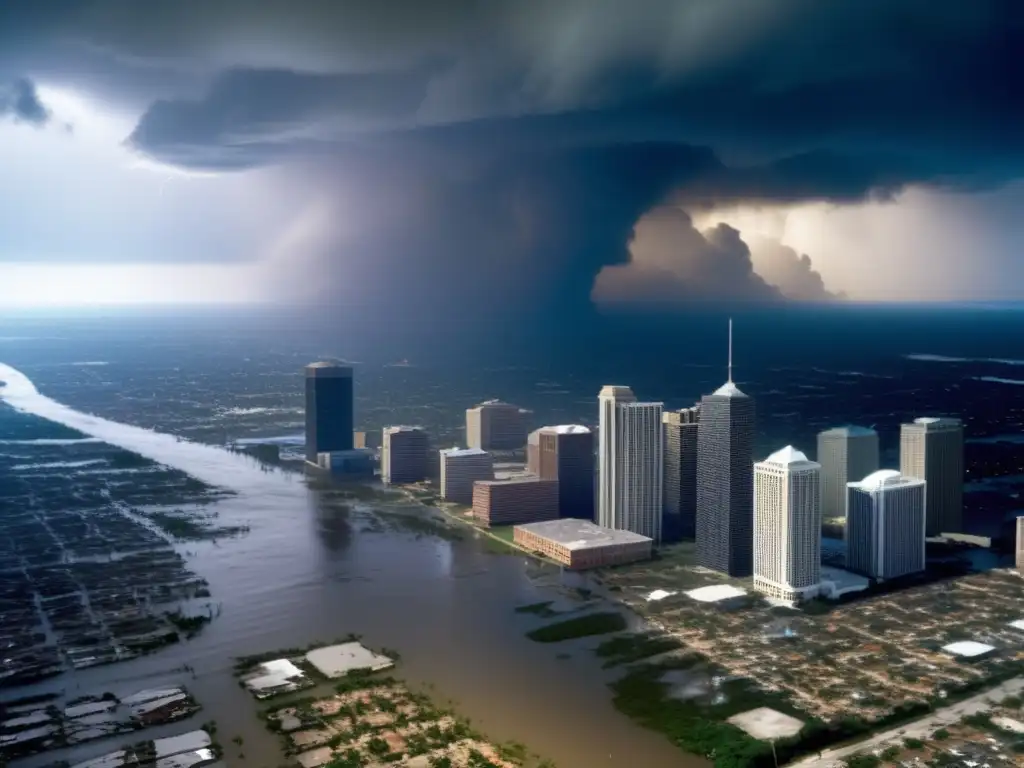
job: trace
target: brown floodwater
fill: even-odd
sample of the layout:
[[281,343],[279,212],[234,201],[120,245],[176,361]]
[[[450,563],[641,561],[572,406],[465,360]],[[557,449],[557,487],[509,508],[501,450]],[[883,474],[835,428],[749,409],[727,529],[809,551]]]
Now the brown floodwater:
[[[192,569],[207,580],[222,613],[194,639],[130,662],[69,673],[36,686],[4,691],[3,699],[46,690],[64,690],[73,695],[110,690],[122,694],[169,682],[187,684],[205,709],[190,721],[145,731],[149,738],[181,732],[215,719],[228,766],[276,767],[284,763],[277,737],[266,731],[256,715],[257,706],[232,675],[233,660],[241,655],[331,640],[351,632],[360,633],[368,646],[395,648],[402,657],[395,674],[434,696],[438,704],[450,704],[494,741],[518,740],[563,768],[705,766],[705,761],[683,754],[660,735],[637,726],[614,709],[607,684],[614,673],[604,670],[592,650],[597,638],[548,645],[531,642],[524,633],[543,620],[514,612],[515,606],[560,597],[559,585],[585,586],[587,577],[540,565],[525,557],[493,554],[476,538],[453,541],[434,536],[367,528],[364,514],[331,508],[296,475],[259,471],[249,459],[207,447],[183,443],[94,418],[29,402],[26,408],[75,427],[242,493],[216,505],[222,523],[251,525],[251,532],[242,538],[184,545]],[[140,732],[18,762],[28,768],[95,757],[144,737]],[[367,504],[387,509],[388,502],[373,502]]]

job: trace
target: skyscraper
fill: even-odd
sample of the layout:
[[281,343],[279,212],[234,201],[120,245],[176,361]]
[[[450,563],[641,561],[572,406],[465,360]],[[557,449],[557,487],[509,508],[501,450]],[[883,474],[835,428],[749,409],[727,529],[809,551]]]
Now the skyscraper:
[[528,470],[542,479],[559,480],[559,517],[594,520],[594,477],[595,473],[594,434],[589,428],[581,425],[542,426],[528,436]]
[[599,466],[598,523],[604,527],[629,531],[661,541],[663,452],[662,447],[662,403],[638,403],[631,389],[621,386],[605,386],[599,394],[600,423],[599,430]]
[[860,481],[848,483],[848,493],[846,535],[847,554],[846,569],[877,579],[889,579],[921,571],[925,569],[925,511],[926,483],[920,479],[906,476],[894,470],[878,470]]
[[477,480],[494,480],[493,458],[488,452],[473,448],[464,449],[452,448],[440,450],[440,487],[441,497],[447,501],[468,505],[473,504],[473,487]]
[[699,405],[691,408],[665,412],[663,416],[664,449],[663,492],[663,540],[694,539],[696,524],[696,497]]
[[466,410],[466,438],[468,447],[486,450],[521,450],[525,447],[527,435],[527,420],[528,412],[514,405],[496,400],[490,400]]
[[1020,516],[1016,518],[1016,535],[1015,558],[1015,564],[1018,571],[1024,571],[1024,516]]
[[826,430],[819,433],[817,439],[817,459],[821,467],[821,493],[822,515],[826,518],[842,517],[846,515],[847,492],[847,482],[868,476],[879,468],[879,445],[877,432],[872,429],[856,426],[846,426]]
[[956,418],[918,418],[912,423],[901,425],[900,446],[900,472],[904,475],[925,480],[925,507],[928,536],[963,531],[964,437],[962,423]]
[[799,451],[788,445],[754,466],[754,588],[774,598],[794,602],[814,597],[820,588],[821,542],[820,464],[810,461]]
[[702,398],[698,436],[697,501],[696,530],[697,557],[700,565],[736,577],[750,576],[753,568],[753,450],[755,423],[755,407],[753,399],[744,394],[732,380],[732,323],[730,319],[729,329],[728,381],[715,392]]
[[414,483],[425,479],[428,472],[429,437],[422,428],[409,426],[392,426],[383,428],[381,455],[381,475],[383,483],[392,484]]
[[306,460],[317,463],[318,454],[353,450],[354,445],[353,422],[353,372],[351,367],[324,362],[316,362],[305,367],[305,377]]

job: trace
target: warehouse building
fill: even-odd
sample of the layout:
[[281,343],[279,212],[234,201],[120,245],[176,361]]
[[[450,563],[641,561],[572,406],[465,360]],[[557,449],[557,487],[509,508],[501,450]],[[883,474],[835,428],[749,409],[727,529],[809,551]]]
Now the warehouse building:
[[514,542],[525,548],[542,554],[572,570],[578,570],[624,564],[650,558],[653,542],[651,538],[625,530],[608,529],[584,520],[564,518],[556,520],[519,525],[514,527]]

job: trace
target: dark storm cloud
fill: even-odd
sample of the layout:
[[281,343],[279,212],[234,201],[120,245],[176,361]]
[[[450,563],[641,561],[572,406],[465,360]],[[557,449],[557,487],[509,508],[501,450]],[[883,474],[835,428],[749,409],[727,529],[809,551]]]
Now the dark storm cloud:
[[826,301],[844,297],[840,293],[833,293],[827,289],[821,276],[814,268],[810,257],[806,254],[799,254],[792,248],[778,241],[765,238],[755,238],[749,242],[757,272],[766,282],[776,287],[783,296],[789,299],[804,301]]
[[[356,231],[331,233],[321,243],[325,291],[360,282],[368,294],[401,284],[410,301],[423,301],[423,284],[461,300],[487,281],[502,280],[507,302],[546,301],[553,307],[586,300],[594,275],[605,265],[624,264],[632,228],[643,213],[669,200],[694,209],[735,201],[848,201],[891,196],[910,183],[965,189],[994,187],[1021,174],[1024,155],[1024,4],[1017,0],[829,0],[539,0],[525,4],[468,0],[326,0],[290,3],[238,0],[185,3],[174,0],[56,0],[0,10],[0,50],[3,63],[133,104],[153,93],[128,143],[137,151],[164,163],[188,168],[238,170],[284,162],[326,195],[358,189],[340,214]],[[723,229],[706,246],[725,255],[738,246]],[[752,296],[779,292],[732,274]]]
[[0,84],[0,118],[6,117],[37,126],[41,126],[48,122],[50,115],[49,111],[40,100],[34,85],[29,79],[20,78],[5,87]]
[[677,207],[660,207],[645,215],[637,224],[629,245],[630,261],[626,264],[605,267],[598,276],[593,289],[593,299],[600,305],[651,305],[670,306],[701,301],[760,302],[781,300],[785,294],[754,271],[750,250],[738,231],[722,223],[702,233],[695,228],[689,215]]

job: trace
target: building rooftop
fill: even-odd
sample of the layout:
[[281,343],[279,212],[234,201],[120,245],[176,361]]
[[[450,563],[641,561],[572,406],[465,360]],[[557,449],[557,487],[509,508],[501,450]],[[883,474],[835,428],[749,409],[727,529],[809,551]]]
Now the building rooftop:
[[599,393],[599,398],[614,398],[619,400],[626,399],[635,399],[635,396],[630,387],[621,385],[604,385]]
[[962,427],[962,423],[958,418],[944,417],[920,417],[913,420],[912,424],[920,426],[938,428],[958,428]]
[[423,427],[419,426],[405,425],[392,425],[384,428],[384,431],[388,433],[406,432],[413,431],[422,431]]
[[943,646],[942,650],[947,653],[958,656],[969,658],[980,656],[995,650],[994,646],[974,641],[959,641]]
[[698,588],[688,591],[685,594],[692,599],[702,602],[713,603],[745,596],[747,594],[746,590],[727,584],[717,584]]
[[347,377],[351,377],[353,372],[352,367],[348,364],[319,361],[309,364],[304,368],[308,376]]
[[736,397],[748,397],[737,386],[732,380],[728,381],[712,393],[713,396]]
[[515,408],[518,410],[524,410],[507,402],[497,399],[491,399],[482,402],[471,408],[468,410],[474,410],[488,407],[511,408]]
[[904,485],[914,485],[923,483],[924,481],[902,475],[899,471],[891,469],[880,469],[870,474],[862,480],[858,482],[851,482],[847,485],[867,491],[877,491],[887,487],[894,487]]
[[563,425],[545,426],[536,431],[553,432],[557,434],[577,434],[590,433],[591,429],[583,425],[573,424],[567,424]]
[[460,448],[454,447],[447,449],[441,449],[439,452],[442,456],[449,457],[472,456],[483,455],[489,455],[487,451],[477,448]]
[[512,476],[492,479],[493,480],[478,480],[474,482],[475,485],[500,486],[529,484],[541,482],[552,483],[557,483],[557,480],[547,479],[543,479],[536,475],[527,473],[523,473]]
[[763,462],[783,466],[789,466],[797,464],[816,464],[808,459],[804,453],[796,449],[792,446],[787,446],[769,455],[770,456]]
[[569,518],[525,524],[514,527],[554,541],[571,550],[576,550],[630,543],[652,542],[651,538],[629,531],[605,528],[585,520]]
[[871,428],[852,425],[837,427],[822,431],[820,434],[830,436],[857,437],[877,436],[877,432]]

